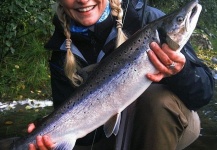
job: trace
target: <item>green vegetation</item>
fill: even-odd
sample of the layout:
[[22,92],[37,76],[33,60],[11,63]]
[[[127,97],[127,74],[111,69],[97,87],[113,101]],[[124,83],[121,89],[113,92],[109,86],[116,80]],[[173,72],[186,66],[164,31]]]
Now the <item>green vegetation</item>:
[[1,69],[1,73],[0,88],[1,100],[17,100],[25,98],[34,98],[41,99],[50,97],[50,88],[48,64],[49,52],[43,48],[43,43],[39,41],[39,40],[35,38],[35,34],[30,34],[32,35],[28,35],[28,39],[32,39],[30,43],[26,43],[23,47],[18,49],[14,54],[10,54],[2,60],[0,65]]
[[52,23],[52,19],[54,12],[52,8],[55,5],[53,0],[44,1],[40,0],[28,0],[30,1],[22,0],[4,0],[0,2],[1,11],[0,20],[0,66],[1,70],[0,77],[1,77],[0,84],[0,97],[1,101],[9,100],[13,100],[27,98],[48,98],[50,95],[50,89],[48,65],[48,60],[49,54],[44,48],[44,41],[47,41],[51,35],[53,31]]

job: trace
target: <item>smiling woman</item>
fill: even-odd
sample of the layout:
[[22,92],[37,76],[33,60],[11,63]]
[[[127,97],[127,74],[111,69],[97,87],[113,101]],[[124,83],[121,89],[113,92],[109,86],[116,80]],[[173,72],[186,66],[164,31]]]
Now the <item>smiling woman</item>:
[[62,5],[66,13],[75,21],[80,24],[84,26],[90,26],[96,23],[99,19],[103,13],[106,7],[109,3],[108,0],[80,0],[76,1],[66,0],[62,1],[60,0],[60,5]]

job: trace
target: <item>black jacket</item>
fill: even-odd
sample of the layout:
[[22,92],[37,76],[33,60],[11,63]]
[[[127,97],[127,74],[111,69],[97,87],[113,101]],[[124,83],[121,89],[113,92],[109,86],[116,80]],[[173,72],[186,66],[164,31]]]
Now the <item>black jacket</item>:
[[[161,83],[167,85],[185,104],[189,109],[196,110],[205,105],[210,101],[213,95],[214,85],[214,81],[211,73],[208,67],[200,61],[197,57],[191,45],[187,43],[181,52],[185,55],[186,59],[186,63],[182,71],[174,76],[162,79]],[[99,61],[108,55],[114,50],[115,40],[115,36],[112,36],[112,38],[108,39],[112,31],[115,26],[115,19],[110,15],[106,20],[101,23],[95,25],[95,32],[89,31],[89,36],[84,35],[77,33],[72,33],[72,41],[79,51],[80,52],[75,55],[81,66],[85,67],[86,66],[95,63]],[[52,37],[45,46],[45,48],[53,50],[53,53],[50,65],[51,73],[51,81],[53,94],[54,106],[59,105],[63,101],[70,97],[70,94],[73,88],[64,74],[63,69],[63,64],[65,57],[65,52],[67,51],[61,50],[61,46],[65,40],[62,27],[57,17],[55,15],[53,22],[55,26],[55,31]],[[142,15],[142,11],[141,6],[134,2],[137,0],[133,0],[126,12],[123,29],[128,36],[132,35],[135,32],[141,27]],[[157,9],[148,6],[145,10],[145,16],[142,23],[146,24],[165,14]],[[103,52],[104,55],[98,56]]]

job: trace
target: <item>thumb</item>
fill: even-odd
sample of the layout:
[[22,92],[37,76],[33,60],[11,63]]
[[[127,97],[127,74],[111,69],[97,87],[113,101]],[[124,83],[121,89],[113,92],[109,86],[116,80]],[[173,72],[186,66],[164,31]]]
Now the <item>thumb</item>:
[[27,132],[30,133],[35,129],[35,124],[34,123],[30,123],[28,126]]

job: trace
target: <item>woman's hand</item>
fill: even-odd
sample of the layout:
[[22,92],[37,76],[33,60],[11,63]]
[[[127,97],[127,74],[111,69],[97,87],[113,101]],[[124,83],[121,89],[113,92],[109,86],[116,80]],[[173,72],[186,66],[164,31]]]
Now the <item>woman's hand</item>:
[[171,49],[167,44],[163,44],[161,49],[161,47],[155,42],[152,42],[150,45],[151,50],[148,51],[148,55],[150,60],[155,67],[159,72],[156,74],[149,74],[151,73],[146,74],[146,77],[150,80],[155,82],[159,82],[162,79],[176,74],[181,71],[185,64],[186,60],[185,56],[180,52],[177,52]]
[[[37,136],[36,139],[36,145],[33,144],[29,144],[29,150],[37,150],[35,149],[39,150],[37,149],[42,150],[48,150],[53,149],[51,148],[55,145],[54,144],[51,140],[49,136],[43,135],[45,136]],[[35,126],[32,122],[31,125],[30,123],[27,130],[29,134],[30,133],[35,129]]]

